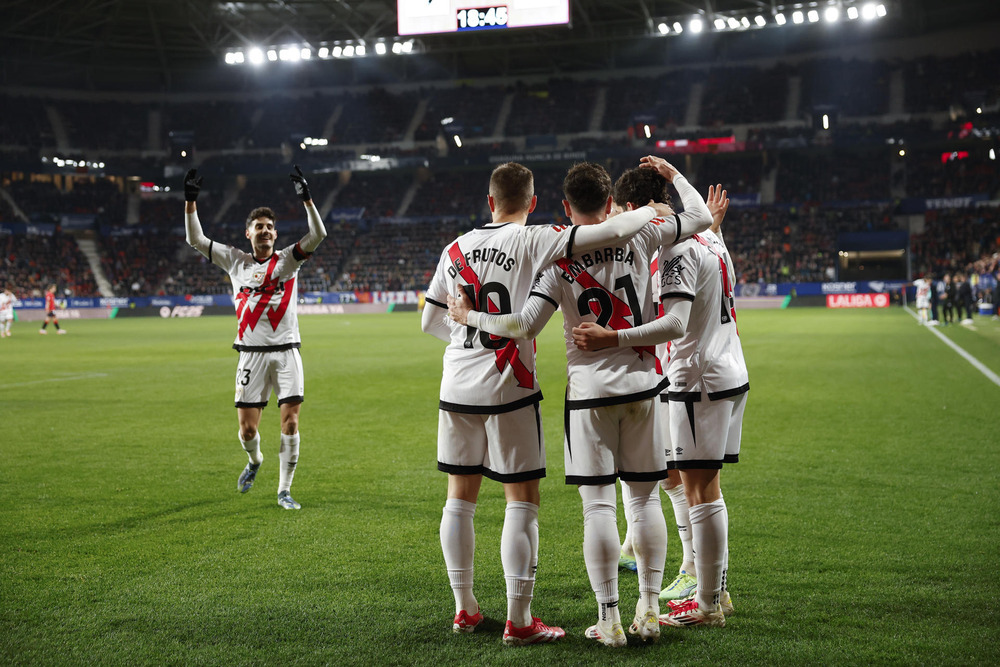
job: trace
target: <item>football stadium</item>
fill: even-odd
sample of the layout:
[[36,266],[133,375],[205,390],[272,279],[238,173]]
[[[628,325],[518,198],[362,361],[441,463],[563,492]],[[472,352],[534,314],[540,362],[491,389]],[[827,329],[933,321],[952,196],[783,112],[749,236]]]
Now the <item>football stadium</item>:
[[572,0],[326,0],[9,2],[0,31],[0,656],[7,665],[689,665],[997,665],[1000,660],[1000,186],[1000,4],[993,0]]

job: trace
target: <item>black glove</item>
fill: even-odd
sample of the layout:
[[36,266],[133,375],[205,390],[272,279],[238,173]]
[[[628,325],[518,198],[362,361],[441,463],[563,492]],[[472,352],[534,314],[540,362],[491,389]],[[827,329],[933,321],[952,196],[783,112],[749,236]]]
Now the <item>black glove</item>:
[[294,183],[296,192],[303,202],[309,201],[312,199],[308,184],[301,170],[298,165],[294,165],[295,173],[289,175],[290,180]]
[[203,178],[197,176],[197,169],[190,169],[187,173],[184,180],[184,193],[186,202],[195,202],[199,194],[202,184]]

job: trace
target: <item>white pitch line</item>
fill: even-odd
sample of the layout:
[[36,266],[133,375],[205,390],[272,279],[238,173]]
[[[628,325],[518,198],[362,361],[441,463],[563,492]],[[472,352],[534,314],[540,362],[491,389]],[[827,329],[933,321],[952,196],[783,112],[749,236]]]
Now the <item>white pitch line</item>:
[[[974,357],[943,334],[934,327],[925,325],[926,328],[960,355],[996,385],[1000,387],[1000,377]],[[919,321],[919,316],[908,307],[903,307],[909,314]]]
[[0,385],[0,389],[4,389],[53,382],[60,382],[107,377],[108,373],[88,373],[86,374],[71,375],[57,378],[51,378],[18,383],[6,384]]

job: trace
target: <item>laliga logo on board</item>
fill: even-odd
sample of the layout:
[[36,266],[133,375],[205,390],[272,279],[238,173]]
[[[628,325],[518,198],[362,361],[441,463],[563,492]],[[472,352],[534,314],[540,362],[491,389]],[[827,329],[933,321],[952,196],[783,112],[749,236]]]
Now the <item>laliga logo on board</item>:
[[827,295],[827,308],[881,308],[889,306],[889,296],[886,294],[837,294],[837,295]]

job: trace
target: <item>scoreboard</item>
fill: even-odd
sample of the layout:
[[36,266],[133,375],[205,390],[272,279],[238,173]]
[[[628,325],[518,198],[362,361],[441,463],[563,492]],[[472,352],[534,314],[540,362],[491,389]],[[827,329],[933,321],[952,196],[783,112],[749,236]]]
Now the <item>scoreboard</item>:
[[550,25],[569,24],[569,0],[444,0],[397,0],[398,35],[409,35],[501,29]]

